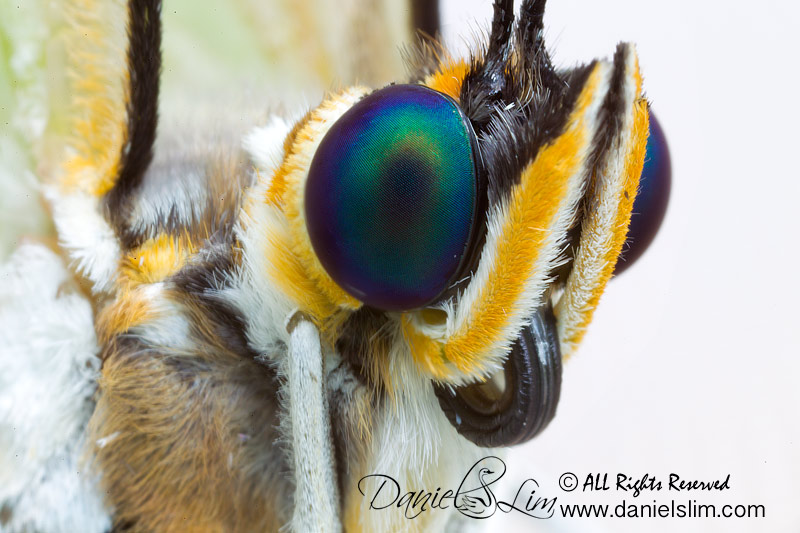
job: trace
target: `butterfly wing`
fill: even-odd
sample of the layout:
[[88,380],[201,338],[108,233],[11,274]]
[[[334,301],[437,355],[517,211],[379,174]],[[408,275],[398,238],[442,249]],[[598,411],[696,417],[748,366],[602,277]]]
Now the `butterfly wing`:
[[48,46],[52,41],[49,31],[50,25],[43,2],[35,1],[18,4],[3,3],[0,7],[0,63],[0,261],[8,256],[23,235],[51,235],[52,231],[38,189],[37,168],[44,150],[42,143],[53,107],[50,84],[51,76],[58,76],[57,68],[48,61]]
[[92,305],[72,278],[61,257],[43,245],[30,243],[19,247],[0,268],[0,377],[0,503],[3,531],[80,531],[101,533],[111,526],[111,518],[105,506],[97,477],[83,459],[86,426],[94,407],[93,397],[99,372],[99,348],[94,331]]

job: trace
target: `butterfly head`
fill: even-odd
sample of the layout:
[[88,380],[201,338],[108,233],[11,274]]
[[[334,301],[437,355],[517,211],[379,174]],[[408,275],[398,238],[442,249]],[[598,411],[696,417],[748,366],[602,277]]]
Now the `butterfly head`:
[[[530,438],[552,419],[559,394],[561,361],[578,343],[621,251],[643,162],[648,116],[636,54],[632,46],[620,44],[612,61],[597,61],[569,70],[555,70],[543,42],[543,0],[525,1],[516,17],[512,1],[497,0],[489,38],[467,59],[452,59],[439,44],[426,42],[410,55],[411,80],[374,91],[358,86],[331,96],[300,120],[285,140],[283,157],[265,194],[281,223],[270,228],[271,279],[296,307],[312,318],[330,344],[345,353],[367,380],[390,392],[402,389],[408,371],[418,372],[434,383],[443,410],[463,436],[483,445],[509,444]],[[398,372],[397,357],[412,361],[411,370]]]

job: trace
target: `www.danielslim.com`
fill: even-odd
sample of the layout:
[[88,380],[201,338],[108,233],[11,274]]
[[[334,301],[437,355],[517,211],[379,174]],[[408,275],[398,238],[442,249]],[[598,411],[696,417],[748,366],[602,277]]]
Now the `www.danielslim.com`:
[[765,505],[749,504],[726,504],[721,506],[713,504],[703,504],[693,500],[679,502],[671,499],[668,503],[659,503],[656,499],[651,503],[631,503],[624,500],[617,505],[603,504],[562,504],[557,506],[563,518],[765,518]]

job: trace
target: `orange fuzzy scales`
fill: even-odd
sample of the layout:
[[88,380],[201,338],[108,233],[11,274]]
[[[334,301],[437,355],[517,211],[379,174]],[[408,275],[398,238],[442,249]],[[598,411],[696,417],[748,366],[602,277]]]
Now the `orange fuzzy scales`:
[[286,232],[280,232],[273,227],[265,237],[269,242],[267,263],[270,269],[270,278],[274,280],[291,300],[319,326],[323,320],[333,315],[337,310],[336,306],[320,292],[315,283],[308,275],[300,260],[291,250],[288,244],[290,237]]
[[410,349],[415,361],[426,369],[436,378],[446,378],[449,374],[449,370],[446,363],[444,348],[444,344],[422,333],[413,323],[412,314],[408,313],[404,313],[402,317],[402,331],[404,338]]
[[273,182],[266,200],[271,203],[282,201],[281,206],[289,225],[289,232],[273,232],[269,237],[273,249],[269,258],[273,263],[273,278],[294,301],[319,324],[340,309],[357,309],[362,304],[347,293],[332,280],[322,266],[313,250],[305,225],[303,211],[303,190],[311,160],[318,144],[331,124],[366,91],[359,88],[328,98],[302,121],[302,126],[297,129],[292,146],[275,177],[281,180],[277,183]]
[[519,311],[517,305],[544,243],[552,237],[551,232],[559,208],[565,200],[570,177],[580,170],[584,162],[584,149],[591,141],[586,121],[586,114],[594,98],[601,76],[599,65],[592,73],[577,102],[563,134],[540,150],[533,162],[523,170],[519,185],[514,188],[507,204],[500,237],[493,254],[494,260],[487,282],[481,287],[467,321],[453,333],[444,345],[413,330],[408,321],[404,322],[404,332],[416,361],[437,378],[446,378],[450,373],[447,363],[453,364],[462,372],[473,373],[485,364],[486,354],[503,341],[508,332],[509,314]]
[[69,14],[74,20],[75,29],[67,43],[71,67],[75,70],[72,74],[72,129],[71,146],[73,151],[63,164],[64,175],[60,184],[67,190],[75,189],[98,196],[105,194],[113,187],[117,174],[119,161],[127,132],[126,98],[122,87],[127,81],[127,74],[122,57],[115,57],[107,50],[118,50],[113,46],[108,21],[103,19],[106,9],[100,9],[93,0],[71,3]]
[[283,162],[272,177],[265,199],[267,203],[279,206],[283,205],[283,196],[286,189],[286,177],[289,173],[297,170],[294,166],[296,162],[292,156],[294,152],[294,144],[300,132],[309,121],[313,115],[313,111],[308,111],[293,127],[285,139],[283,147],[284,153]]
[[129,280],[135,283],[152,283],[162,281],[182,268],[190,256],[196,252],[196,248],[188,237],[176,237],[165,234],[161,234],[156,237],[147,240],[138,247],[130,251],[123,261],[122,267]]
[[265,202],[271,204],[278,206],[281,206],[283,202],[283,198],[286,188],[286,175],[292,170],[287,162],[292,152],[285,152],[284,162],[276,171],[272,178],[272,180],[265,196]]
[[469,66],[465,60],[462,59],[458,60],[448,60],[444,66],[437,72],[428,76],[424,81],[424,85],[443,93],[458,101],[460,96],[463,80],[469,71]]
[[105,306],[97,315],[95,323],[99,341],[103,344],[107,343],[115,336],[126,332],[131,328],[142,324],[154,318],[155,314],[150,305],[150,300],[142,287],[131,290],[124,290],[119,293],[114,301]]

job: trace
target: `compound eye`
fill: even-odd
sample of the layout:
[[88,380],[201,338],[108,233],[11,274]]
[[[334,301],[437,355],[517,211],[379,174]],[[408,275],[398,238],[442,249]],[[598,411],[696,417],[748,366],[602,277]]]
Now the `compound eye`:
[[478,224],[481,187],[477,170],[475,135],[467,119],[452,99],[426,87],[415,85],[394,85],[372,93],[348,110],[328,131],[313,157],[305,187],[305,209],[306,225],[314,251],[327,272],[338,285],[364,303],[377,309],[397,311],[416,309],[434,302],[457,280]]
[[657,234],[665,216],[671,189],[671,162],[666,138],[660,125],[654,114],[650,111],[650,129],[646,149],[645,161],[640,181],[640,188],[634,203],[626,242],[615,268],[616,275],[631,267],[651,244]]

